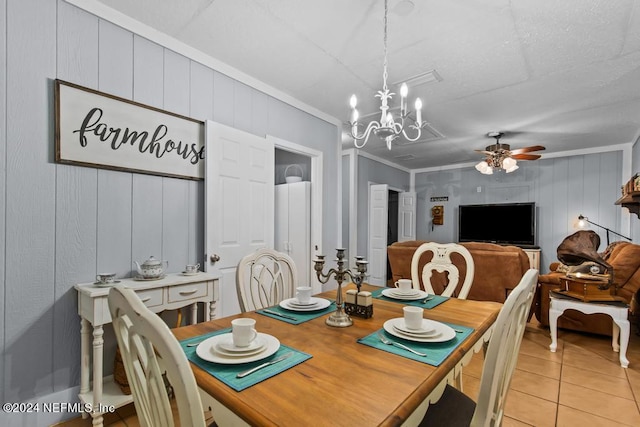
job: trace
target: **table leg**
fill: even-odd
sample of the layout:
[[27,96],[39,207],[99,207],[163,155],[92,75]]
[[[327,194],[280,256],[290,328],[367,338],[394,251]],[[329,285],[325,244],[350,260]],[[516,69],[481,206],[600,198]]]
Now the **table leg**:
[[557,321],[558,317],[562,314],[562,311],[550,307],[549,312],[549,321],[551,337],[552,341],[549,348],[551,352],[556,352],[557,346]]
[[197,303],[193,303],[191,306],[191,324],[193,325],[197,324],[198,320],[198,307]]
[[614,352],[619,352],[620,348],[619,342],[620,336],[620,328],[616,323],[614,319],[613,323],[612,338],[612,347]]
[[620,350],[619,357],[620,363],[623,368],[627,368],[629,364],[629,361],[626,356],[626,353],[628,345],[630,330],[630,323],[628,320],[614,319],[614,324],[618,326],[620,334]]
[[216,316],[215,311],[216,313],[216,301],[214,301],[212,300],[209,304],[209,320],[211,320],[215,318]]
[[[88,393],[90,390],[90,372],[89,337],[90,328],[89,327],[90,324],[88,320],[81,318],[80,334],[81,336],[81,371],[80,394]],[[83,411],[82,414],[82,418],[87,418],[87,412]]]
[[[103,329],[102,324],[98,326],[94,326],[93,331],[93,408],[98,408],[102,400],[103,384],[103,346],[104,342],[103,335]],[[102,414],[96,414],[93,419],[92,425],[102,427],[103,425],[103,418]]]

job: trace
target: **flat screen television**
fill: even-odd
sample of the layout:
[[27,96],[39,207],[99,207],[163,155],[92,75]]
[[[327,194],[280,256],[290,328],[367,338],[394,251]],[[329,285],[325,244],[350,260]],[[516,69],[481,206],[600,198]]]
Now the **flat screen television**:
[[535,206],[534,202],[526,203],[493,204],[471,205],[459,205],[458,242],[486,242],[531,247],[535,246],[536,225]]

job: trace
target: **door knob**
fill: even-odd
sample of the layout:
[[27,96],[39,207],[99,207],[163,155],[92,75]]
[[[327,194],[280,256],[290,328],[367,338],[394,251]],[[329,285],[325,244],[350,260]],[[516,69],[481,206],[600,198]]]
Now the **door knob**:
[[219,255],[215,254],[213,254],[210,256],[210,260],[212,264],[213,264],[221,259],[220,258]]

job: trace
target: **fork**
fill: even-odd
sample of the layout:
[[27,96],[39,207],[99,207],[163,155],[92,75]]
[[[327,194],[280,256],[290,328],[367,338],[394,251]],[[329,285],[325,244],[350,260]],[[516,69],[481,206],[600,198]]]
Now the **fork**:
[[428,355],[427,354],[414,350],[402,344],[388,339],[380,332],[378,332],[377,335],[381,342],[387,345],[392,345],[403,349],[413,353],[419,356],[425,357]]

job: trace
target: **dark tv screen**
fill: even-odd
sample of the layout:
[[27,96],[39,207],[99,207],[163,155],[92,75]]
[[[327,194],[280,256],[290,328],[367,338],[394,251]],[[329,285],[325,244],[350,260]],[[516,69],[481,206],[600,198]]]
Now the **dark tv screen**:
[[535,246],[535,203],[514,203],[508,204],[464,205],[459,206],[459,242],[486,242],[525,246]]

